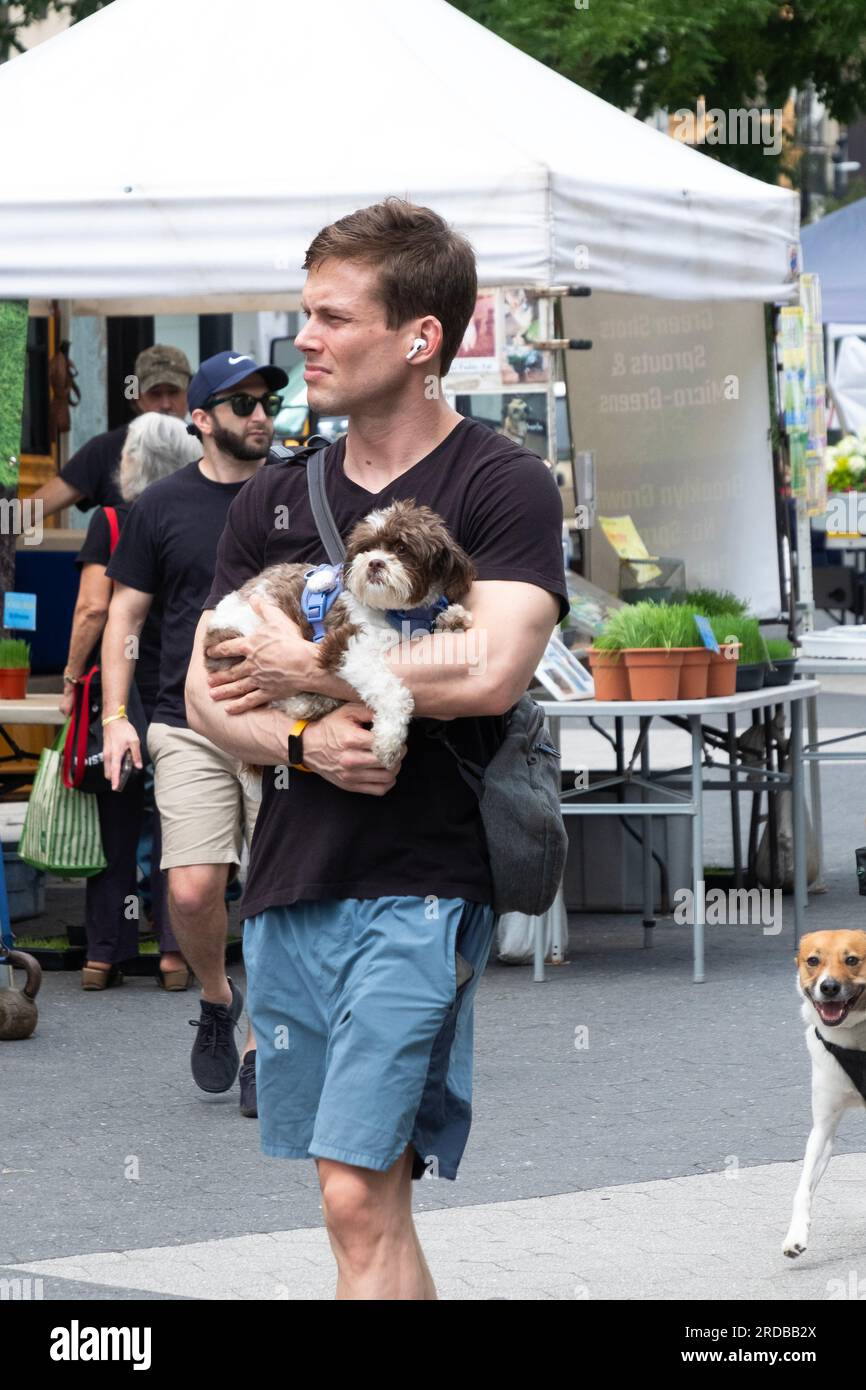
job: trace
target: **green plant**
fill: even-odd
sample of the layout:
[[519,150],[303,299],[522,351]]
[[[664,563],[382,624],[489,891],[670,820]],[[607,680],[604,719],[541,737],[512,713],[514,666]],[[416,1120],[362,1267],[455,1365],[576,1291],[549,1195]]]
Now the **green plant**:
[[720,645],[729,641],[737,641],[741,643],[739,661],[741,665],[760,664],[768,664],[769,660],[767,645],[756,618],[733,612],[710,617],[711,628]]
[[702,615],[709,617],[729,612],[746,614],[748,606],[729,591],[716,590],[709,588],[699,588],[697,589],[684,591],[676,596],[676,602],[685,605]]
[[19,949],[25,952],[32,949],[45,950],[55,950],[60,951],[70,949],[80,949],[70,946],[67,936],[41,937],[34,937],[20,936],[16,934],[14,941],[14,949]]
[[667,648],[700,645],[692,613],[676,605],[641,602],[625,606],[612,614],[594,645],[597,649],[607,651],[641,648]]
[[772,661],[791,659],[794,655],[794,649],[792,644],[786,637],[767,639],[766,644],[769,656]]
[[0,638],[0,670],[29,668],[30,662],[30,644],[21,639],[9,638]]
[[[703,646],[703,642],[695,620],[695,610],[693,606],[677,603],[670,606],[670,633],[673,647],[691,648]],[[703,614],[703,610],[698,609],[699,614]]]

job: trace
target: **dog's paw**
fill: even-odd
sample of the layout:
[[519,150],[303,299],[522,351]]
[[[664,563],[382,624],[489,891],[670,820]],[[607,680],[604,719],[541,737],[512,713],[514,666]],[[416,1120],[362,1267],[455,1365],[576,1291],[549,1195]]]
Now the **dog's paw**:
[[433,631],[467,631],[472,625],[472,614],[460,604],[450,604],[436,619],[433,626]]
[[808,1231],[801,1227],[792,1225],[787,1234],[782,1246],[782,1253],[786,1256],[793,1259],[804,1253],[807,1248],[808,1236]]

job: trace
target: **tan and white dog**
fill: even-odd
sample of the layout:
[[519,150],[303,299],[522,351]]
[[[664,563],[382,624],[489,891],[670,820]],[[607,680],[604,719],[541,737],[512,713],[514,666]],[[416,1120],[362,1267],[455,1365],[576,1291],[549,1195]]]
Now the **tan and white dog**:
[[806,934],[800,941],[796,959],[798,967],[797,987],[803,1001],[802,1016],[807,1025],[806,1042],[812,1061],[812,1103],[813,1125],[807,1144],[802,1175],[795,1194],[790,1225],[782,1247],[784,1254],[794,1259],[807,1249],[813,1195],[830,1159],[839,1123],[846,1109],[866,1108],[860,1087],[866,1088],[866,930],[837,930]]

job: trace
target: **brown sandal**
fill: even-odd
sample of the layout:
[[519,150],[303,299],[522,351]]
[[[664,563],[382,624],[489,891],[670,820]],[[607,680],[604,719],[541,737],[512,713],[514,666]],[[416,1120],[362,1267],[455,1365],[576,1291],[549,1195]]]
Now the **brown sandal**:
[[87,990],[103,990],[114,984],[123,984],[124,977],[116,964],[106,968],[88,966],[82,967],[82,989]]
[[192,981],[192,973],[187,966],[183,968],[164,971],[159,967],[157,974],[157,987],[170,991],[184,991],[188,989]]

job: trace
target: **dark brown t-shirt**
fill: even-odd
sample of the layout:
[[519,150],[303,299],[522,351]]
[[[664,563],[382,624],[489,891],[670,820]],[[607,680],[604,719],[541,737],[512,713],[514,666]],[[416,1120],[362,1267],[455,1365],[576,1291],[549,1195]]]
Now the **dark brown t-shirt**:
[[[415,896],[460,897],[483,904],[492,902],[491,879],[476,796],[461,778],[452,754],[424,732],[424,719],[411,724],[406,753],[394,787],[382,797],[344,791],[314,774],[290,771],[286,788],[266,769],[263,778],[263,799],[253,836],[249,871],[240,910],[243,917],[298,900]],[[441,445],[377,494],[348,479],[343,470],[344,438],[329,447],[325,457],[325,490],[343,540],[362,516],[397,499],[413,499],[434,509],[473,560],[480,580],[522,581],[552,592],[560,598],[560,621],[569,611],[561,545],[562,507],[556,482],[542,460],[478,423],[463,419]],[[327,558],[318,536],[307,496],[305,463],[289,461],[259,470],[232,502],[218,550],[214,583],[204,608],[210,608],[252,576],[278,561],[325,562]],[[505,716],[479,716],[448,721],[449,738],[470,759],[485,766],[503,739]]]

